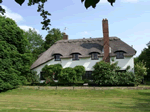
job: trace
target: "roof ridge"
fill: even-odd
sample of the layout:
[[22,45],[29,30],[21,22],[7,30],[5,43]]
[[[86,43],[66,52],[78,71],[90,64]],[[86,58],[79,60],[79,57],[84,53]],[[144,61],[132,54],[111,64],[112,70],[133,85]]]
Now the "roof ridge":
[[[78,41],[91,40],[102,40],[103,38],[104,37],[99,37],[97,38],[88,38],[78,39],[74,39],[64,40],[60,40],[55,43],[63,42],[74,41]],[[113,36],[108,38],[112,39],[110,40],[115,39],[113,40],[121,39],[115,36]]]

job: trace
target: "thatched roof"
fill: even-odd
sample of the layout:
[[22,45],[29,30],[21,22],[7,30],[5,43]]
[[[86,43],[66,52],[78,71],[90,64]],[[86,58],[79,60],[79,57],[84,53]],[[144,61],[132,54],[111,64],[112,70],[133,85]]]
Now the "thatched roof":
[[[81,58],[86,57],[90,57],[90,53],[93,52],[97,52],[100,54],[97,56],[101,57],[105,54],[102,52],[103,46],[103,38],[91,38],[89,39],[80,39],[64,40],[60,40],[58,41],[48,49],[48,50],[41,54],[41,56],[32,64],[31,69],[33,69],[53,59],[54,57],[53,55],[58,53],[62,55],[61,58],[72,58],[71,54],[74,53],[78,53],[82,54],[78,56]],[[110,56],[115,56],[117,55],[113,52],[120,50],[124,51],[126,53],[123,55],[127,56],[131,56],[135,55],[136,51],[135,49],[134,49],[130,46],[124,42],[119,39],[121,38],[115,37],[109,37],[109,44],[111,48],[111,51]]]

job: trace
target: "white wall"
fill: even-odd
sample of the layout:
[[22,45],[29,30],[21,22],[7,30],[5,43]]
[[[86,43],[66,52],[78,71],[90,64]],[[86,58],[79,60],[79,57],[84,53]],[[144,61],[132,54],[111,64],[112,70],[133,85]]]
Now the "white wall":
[[[72,68],[76,66],[77,65],[82,65],[84,66],[86,71],[92,71],[93,69],[92,67],[94,66],[96,62],[98,62],[102,60],[102,57],[100,57],[99,60],[91,60],[91,58],[80,58],[80,59],[76,61],[72,61],[72,59],[61,59],[61,61],[55,61],[54,59],[34,69],[34,71],[37,71],[37,75],[40,75],[40,73],[42,69],[46,64],[49,65],[58,64],[58,63],[62,65],[64,69],[65,68],[68,67],[72,67]],[[116,57],[111,57],[110,60],[111,64],[112,62],[112,58],[114,58],[114,62],[118,61],[118,66],[122,67],[121,68],[121,70],[126,69],[126,68],[129,64],[131,67],[129,71],[135,72],[134,71],[134,58],[132,57],[124,57],[124,59],[116,59]],[[41,82],[43,82],[42,80]]]
[[112,59],[114,59],[114,62],[118,61],[118,66],[121,67],[121,71],[122,70],[126,69],[127,66],[130,66],[130,69],[127,71],[130,71],[134,73],[134,58],[132,57],[124,57],[124,59],[116,59],[116,57],[111,57],[110,63],[111,62],[112,64]]

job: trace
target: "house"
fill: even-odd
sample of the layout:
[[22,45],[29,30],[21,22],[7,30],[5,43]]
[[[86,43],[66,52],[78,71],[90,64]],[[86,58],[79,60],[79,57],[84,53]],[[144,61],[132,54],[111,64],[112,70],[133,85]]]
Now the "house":
[[35,71],[37,71],[37,75],[38,73],[41,79],[41,82],[43,82],[42,77],[41,71],[44,66],[46,65],[50,65],[59,63],[64,67],[62,68],[70,67],[74,67],[77,65],[82,65],[85,67],[86,71],[85,77],[84,75],[83,78],[91,78],[91,74],[93,70],[93,66],[94,66],[96,62],[98,62],[102,60],[112,63],[112,59],[114,59],[114,62],[118,61],[118,66],[122,67],[121,68],[121,70],[125,70],[128,65],[131,67],[129,71],[135,72],[134,71],[134,59],[133,57],[136,53],[136,51],[130,46],[117,37],[109,37],[108,25],[108,21],[107,19],[103,19],[102,21],[103,31],[103,38],[92,38],[84,39],[86,38],[80,39],[73,39],[69,40],[68,37],[68,35],[64,34],[63,40],[59,40],[46,51],[39,56],[39,58],[32,64],[31,69]]

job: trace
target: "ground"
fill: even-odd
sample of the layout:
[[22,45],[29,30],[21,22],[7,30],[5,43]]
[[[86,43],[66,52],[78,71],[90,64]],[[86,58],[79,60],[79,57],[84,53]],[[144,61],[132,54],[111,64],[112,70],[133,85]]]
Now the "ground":
[[57,112],[61,111],[66,112],[149,112],[150,110],[150,90],[130,90],[126,89],[122,90],[122,89],[101,90],[92,90],[94,89],[88,90],[90,89],[78,90],[74,89],[70,90],[63,89],[62,91],[61,89],[55,90],[49,90],[47,89],[39,90],[35,88],[21,88],[23,87],[16,89],[7,91],[7,92],[0,93],[0,112]]

